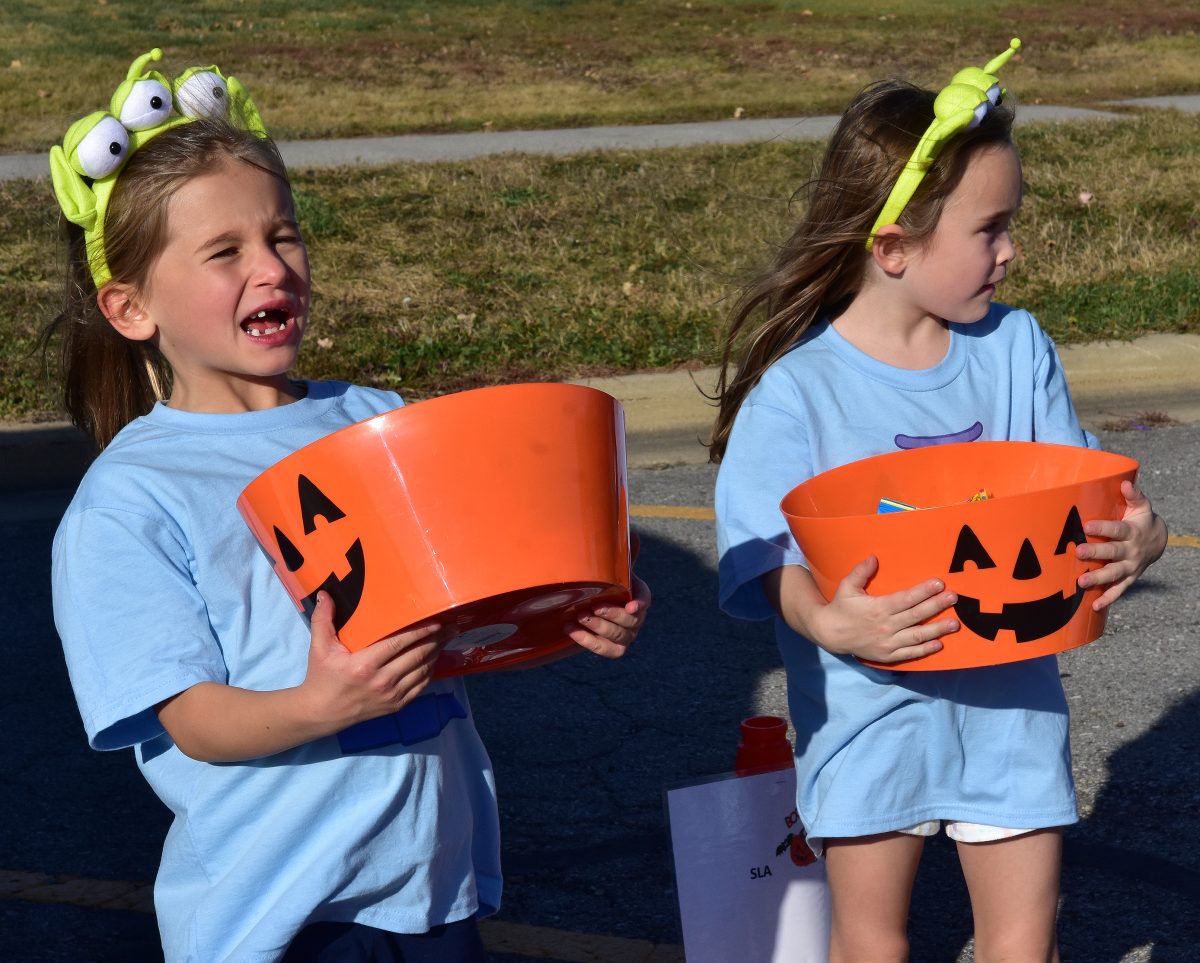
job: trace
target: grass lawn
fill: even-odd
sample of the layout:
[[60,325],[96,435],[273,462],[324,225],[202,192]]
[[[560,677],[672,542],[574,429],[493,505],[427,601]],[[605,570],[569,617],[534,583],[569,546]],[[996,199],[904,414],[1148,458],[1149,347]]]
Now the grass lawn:
[[[809,174],[822,146],[814,142],[643,152],[600,153],[566,158],[506,157],[462,163],[298,173],[295,185],[312,258],[316,294],[312,321],[299,366],[301,373],[394,387],[412,398],[471,385],[714,361],[730,298],[788,228],[790,196]],[[1028,126],[1017,129],[1028,187],[1015,232],[1021,253],[999,297],[1033,310],[1059,343],[1161,331],[1200,331],[1200,281],[1196,253],[1200,232],[1200,124],[1195,117],[1164,111],[1115,122]],[[34,346],[40,325],[54,312],[60,285],[55,240],[55,212],[47,181],[0,184],[0,420],[56,417],[56,405],[43,384]]]
[[247,83],[277,139],[441,130],[567,126],[729,118],[740,108],[750,117],[836,113],[865,82],[896,75],[929,85],[944,83],[958,67],[991,59],[1016,33],[1028,52],[1005,69],[1006,79],[1027,103],[1089,104],[1107,99],[1194,91],[1200,71],[1200,10],[1193,0],[1097,0],[1083,5],[1074,0],[786,0],[732,3],[678,0],[424,0],[337,3],[321,0],[203,0],[161,5],[135,0],[5,0],[0,9],[0,151],[43,150],[60,138],[69,122],[104,105],[135,56],[157,45],[166,51],[165,69],[172,75],[187,65],[215,63]]

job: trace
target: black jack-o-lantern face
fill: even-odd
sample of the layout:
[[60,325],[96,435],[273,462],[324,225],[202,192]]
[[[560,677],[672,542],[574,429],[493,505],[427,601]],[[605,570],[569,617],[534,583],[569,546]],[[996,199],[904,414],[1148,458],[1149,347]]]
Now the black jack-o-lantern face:
[[[340,630],[354,614],[362,598],[365,582],[365,558],[361,539],[356,538],[341,555],[327,544],[328,540],[313,535],[318,532],[317,519],[325,521],[322,530],[346,519],[345,513],[305,475],[299,474],[297,484],[298,500],[306,552],[302,552],[293,541],[277,526],[272,526],[280,555],[288,571],[294,573],[306,565],[315,567],[323,578],[318,587],[300,601],[305,612],[310,618],[315,608],[318,591],[326,591],[334,601],[334,628]],[[339,576],[336,572],[349,566],[346,574]],[[309,546],[309,536],[313,536],[313,546]],[[351,523],[345,522],[338,529]]]
[[[1031,642],[1048,636],[1069,624],[1082,602],[1084,591],[1073,579],[1072,588],[1060,589],[1030,601],[1019,602],[959,595],[954,609],[962,625],[980,637],[994,641],[1001,629],[1013,631],[1018,643]],[[969,564],[980,570],[996,568],[996,563],[971,527],[965,524],[960,530],[949,569],[950,574],[964,572]],[[1020,547],[1011,574],[1014,581],[1026,582],[1043,577],[1043,566],[1030,539],[1025,537]],[[1067,516],[1053,554],[1062,557],[1074,546],[1086,542],[1086,537],[1078,509],[1073,506]],[[1062,570],[1059,565],[1047,578]],[[998,585],[1012,585],[1006,579]]]

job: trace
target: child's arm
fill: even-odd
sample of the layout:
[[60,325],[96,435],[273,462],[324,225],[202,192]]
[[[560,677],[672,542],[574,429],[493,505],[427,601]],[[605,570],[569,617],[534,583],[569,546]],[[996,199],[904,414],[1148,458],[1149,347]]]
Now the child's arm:
[[353,654],[338,641],[333,625],[333,604],[327,593],[321,592],[311,619],[312,638],[305,681],[295,688],[262,692],[211,682],[196,684],[155,707],[160,721],[182,752],[193,758],[210,762],[237,762],[267,756],[340,731],[356,723],[397,711],[415,698],[429,681],[441,646],[440,625],[432,624],[394,635]]
[[1093,610],[1099,611],[1116,601],[1125,591],[1165,550],[1168,534],[1166,524],[1153,510],[1148,498],[1131,482],[1123,482],[1122,493],[1126,500],[1126,509],[1121,520],[1091,520],[1084,525],[1087,535],[1104,537],[1109,541],[1102,543],[1087,542],[1076,547],[1077,558],[1103,560],[1107,562],[1101,569],[1081,574],[1077,583],[1084,588],[1100,585],[1111,586],[1093,604]]
[[808,570],[798,565],[783,566],[763,576],[764,590],[769,601],[790,627],[833,654],[848,654],[875,662],[892,663],[929,655],[942,649],[940,637],[958,630],[958,621],[948,618],[926,625],[921,623],[954,604],[958,596],[944,590],[944,583],[935,579],[887,596],[867,595],[866,588],[878,567],[878,560],[872,556],[857,564],[840,584],[832,600],[825,600]]

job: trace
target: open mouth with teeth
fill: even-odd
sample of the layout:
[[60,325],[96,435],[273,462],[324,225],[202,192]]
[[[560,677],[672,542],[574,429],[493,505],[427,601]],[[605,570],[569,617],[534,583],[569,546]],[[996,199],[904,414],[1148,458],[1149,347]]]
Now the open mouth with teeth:
[[963,626],[978,636],[994,641],[1001,628],[1013,631],[1018,643],[1030,642],[1048,636],[1067,625],[1078,610],[1084,595],[1084,588],[1078,588],[1070,596],[1063,592],[1029,602],[1005,603],[999,613],[982,612],[980,600],[960,595],[954,609]]
[[251,337],[256,338],[276,334],[287,329],[292,322],[292,314],[284,308],[272,308],[258,311],[241,322],[241,328]]

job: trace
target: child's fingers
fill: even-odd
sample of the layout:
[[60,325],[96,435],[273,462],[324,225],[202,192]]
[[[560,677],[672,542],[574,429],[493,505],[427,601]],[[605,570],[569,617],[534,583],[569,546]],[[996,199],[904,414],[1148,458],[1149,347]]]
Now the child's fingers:
[[626,645],[632,642],[639,620],[622,609],[614,609],[611,615],[585,614],[576,618],[579,625],[570,627],[574,630],[582,626],[584,630],[607,641],[617,642]]
[[1130,561],[1125,559],[1110,562],[1098,569],[1081,574],[1077,580],[1077,584],[1082,588],[1088,588],[1105,585],[1110,585],[1133,577],[1136,571],[1136,566]]
[[442,630],[440,623],[428,623],[387,637],[372,645],[368,646],[357,654],[368,666],[378,669],[402,657],[406,654],[418,650],[422,653],[431,648],[435,654],[446,641],[442,637],[435,638]]
[[839,591],[843,587],[847,587],[858,593],[865,593],[867,586],[878,570],[878,559],[872,555],[855,565],[842,581]]
[[1135,581],[1131,578],[1126,578],[1114,584],[1097,599],[1092,604],[1093,611],[1099,612],[1110,605],[1122,596],[1127,588]]
[[333,622],[335,611],[335,606],[330,594],[321,590],[317,595],[315,606],[310,618],[310,629],[312,642],[325,648],[331,645],[340,645]]
[[1130,508],[1144,507],[1149,504],[1149,500],[1139,488],[1133,483],[1129,481],[1123,481],[1121,487],[1121,492]]
[[573,642],[596,655],[607,658],[617,658],[625,654],[634,637],[632,633],[624,632],[622,636],[616,639],[611,639],[595,632],[588,631],[577,625],[573,626],[568,625],[564,627],[565,632]]
[[1128,540],[1114,537],[1114,540],[1094,543],[1088,542],[1076,546],[1076,557],[1082,560],[1098,560],[1108,562],[1125,559],[1128,554]]
[[[652,599],[651,591],[647,583],[634,574],[632,584],[633,598],[626,606],[626,610],[634,612],[640,611],[644,614],[645,610],[650,606]],[[632,610],[629,606],[633,606]]]
[[892,615],[907,618],[910,612],[919,609],[926,613],[914,620],[920,621],[933,615],[955,602],[958,598],[951,592],[944,592],[945,586],[941,580],[933,579],[913,587],[882,598]]
[[901,613],[904,622],[908,625],[924,622],[954,605],[957,601],[957,595],[947,590],[924,600]]
[[951,620],[919,626],[904,635],[904,644],[877,657],[870,657],[872,661],[890,664],[930,655],[941,650],[944,646],[939,637],[957,630],[958,625]]
[[435,636],[430,636],[421,641],[408,645],[396,656],[375,670],[375,677],[378,682],[378,689],[397,709],[405,704],[432,679],[435,666],[444,643]]
[[[633,584],[633,598],[623,605],[603,604],[596,607],[591,614],[600,619],[609,621],[622,628],[635,630],[644,622],[650,602],[650,591],[645,582],[634,575]],[[586,625],[585,617],[580,617],[579,621]]]
[[581,624],[588,625],[587,619],[591,618],[608,621],[624,629],[635,629],[643,619],[642,610],[639,603],[634,600],[622,606],[609,605],[596,607],[593,612],[587,615],[580,616],[578,620]]
[[426,688],[433,678],[433,669],[439,649],[435,646],[431,652],[424,649],[414,650],[410,654],[423,657],[401,674],[394,681],[390,695],[394,708],[398,710],[408,704]]
[[[1090,520],[1085,524],[1084,529],[1087,535],[1091,536],[1120,541],[1127,540],[1132,534],[1131,526],[1126,522],[1121,520]],[[1094,543],[1085,543],[1077,546],[1077,557],[1088,557],[1080,554],[1080,550],[1087,548]]]

